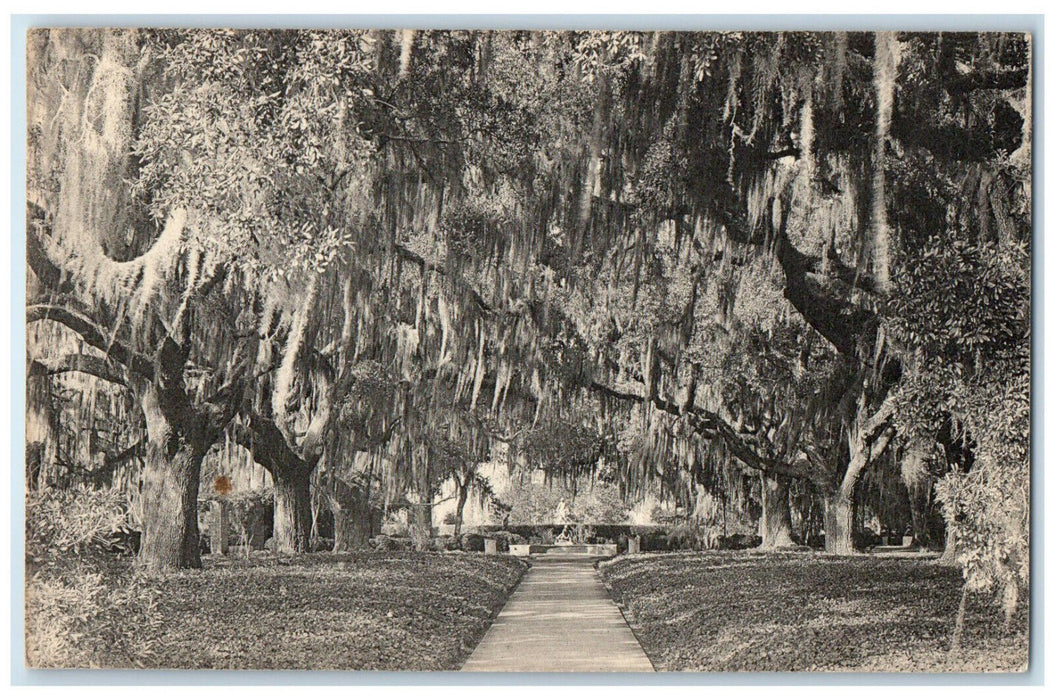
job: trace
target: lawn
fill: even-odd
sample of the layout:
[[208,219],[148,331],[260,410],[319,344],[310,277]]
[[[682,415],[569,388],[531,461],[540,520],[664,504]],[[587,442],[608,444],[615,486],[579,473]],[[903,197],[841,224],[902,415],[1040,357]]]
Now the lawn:
[[1003,617],[986,594],[969,595],[959,659],[949,662],[948,655],[961,593],[959,570],[918,558],[836,557],[806,552],[770,554],[743,552],[624,556],[601,565],[601,574],[658,671],[1025,671],[1028,657],[1028,594],[1024,598],[1009,630],[1004,630]]
[[[515,558],[474,554],[393,552],[339,555],[323,554],[245,559],[206,558],[204,569],[133,578],[139,596],[151,595],[153,604],[129,606],[142,614],[129,617],[120,633],[122,647],[133,665],[162,668],[452,670],[458,668],[481,637],[527,567]],[[93,637],[105,638],[105,631],[81,627],[68,644],[92,644]],[[114,654],[102,654],[87,663],[107,662]]]

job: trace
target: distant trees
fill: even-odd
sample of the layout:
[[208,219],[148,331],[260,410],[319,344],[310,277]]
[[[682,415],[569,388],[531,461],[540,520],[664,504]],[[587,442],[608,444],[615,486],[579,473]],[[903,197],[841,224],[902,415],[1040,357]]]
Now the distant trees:
[[[597,290],[581,327],[591,351],[600,357],[598,372],[640,388],[611,390],[658,420],[688,427],[694,435],[718,437],[743,465],[764,472],[808,480],[823,499],[828,551],[850,552],[855,493],[862,474],[896,437],[896,414],[913,351],[895,341],[890,312],[910,290],[903,271],[925,250],[927,232],[944,231],[945,240],[998,239],[1014,249],[1029,226],[1029,197],[1020,166],[1028,160],[1027,90],[1028,38],[1010,35],[773,34],[665,35],[617,34],[566,39],[577,62],[596,85],[595,129],[581,138],[583,153],[604,154],[593,207],[575,235],[589,237],[590,255],[579,258],[580,288]],[[697,359],[743,315],[745,271],[755,260],[770,261],[780,274],[767,282],[781,291],[768,314],[746,317],[764,329],[792,309],[825,344],[817,360],[828,363],[814,387],[824,400],[804,403],[791,397],[774,405],[774,419],[795,424],[796,445],[782,457],[767,452],[755,426],[738,418],[718,396],[697,404],[691,397],[721,376]],[[692,464],[697,449],[676,432],[662,427],[649,444],[651,461],[677,450],[681,464]],[[610,314],[613,280],[625,279],[628,314]],[[1026,308],[1020,291],[1008,297],[1012,309],[992,308],[1017,320]],[[967,269],[958,267],[959,284],[970,285]],[[1014,344],[1024,352],[1029,340],[1018,332]],[[942,183],[973,182],[963,191]]]

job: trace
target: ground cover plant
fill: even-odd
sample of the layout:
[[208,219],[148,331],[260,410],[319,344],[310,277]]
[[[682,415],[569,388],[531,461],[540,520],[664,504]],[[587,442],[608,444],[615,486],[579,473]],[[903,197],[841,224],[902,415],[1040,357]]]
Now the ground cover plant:
[[1028,602],[1021,604],[1007,629],[999,611],[984,594],[968,597],[959,652],[950,655],[963,582],[960,571],[925,558],[840,557],[806,552],[785,553],[715,552],[622,557],[601,566],[602,578],[618,601],[657,670],[686,671],[1025,671],[1028,655]]
[[[203,569],[151,574],[132,572],[128,564],[114,563],[100,574],[100,594],[120,595],[112,614],[89,620],[75,620],[53,637],[60,643],[45,647],[32,638],[38,619],[52,627],[60,618],[52,608],[36,615],[32,604],[27,611],[27,660],[31,666],[129,666],[181,668],[258,669],[456,670],[484,633],[527,567],[514,558],[478,554],[394,553],[321,554],[255,556],[249,559],[205,557]],[[108,635],[104,626],[124,609],[136,614],[117,627],[120,635]],[[55,586],[47,576],[31,579],[28,592],[31,601],[34,587]],[[69,611],[72,616],[86,608],[82,598]],[[61,657],[41,656],[50,649],[62,653]],[[120,648],[109,646],[119,637]],[[53,601],[53,595],[36,597]],[[166,603],[158,606],[162,592]]]

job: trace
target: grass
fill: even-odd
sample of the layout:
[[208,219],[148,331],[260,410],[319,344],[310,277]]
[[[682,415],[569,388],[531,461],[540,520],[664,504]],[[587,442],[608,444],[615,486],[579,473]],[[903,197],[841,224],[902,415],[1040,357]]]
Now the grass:
[[[243,559],[206,558],[205,569],[133,577],[142,593],[153,598],[148,620],[122,630],[128,648],[144,650],[140,657],[123,660],[116,665],[187,669],[291,669],[452,670],[458,668],[481,637],[527,567],[515,558],[472,554],[394,553],[321,554]],[[81,630],[68,644],[91,643],[93,630]],[[116,663],[105,652],[90,663],[106,666]]]
[[658,670],[685,671],[1025,671],[1029,659],[1028,594],[1007,630],[1001,613],[983,593],[969,596],[959,659],[950,662],[948,655],[961,594],[960,571],[921,558],[836,557],[806,552],[785,553],[717,552],[621,557],[601,566],[602,578],[625,611],[644,648]]

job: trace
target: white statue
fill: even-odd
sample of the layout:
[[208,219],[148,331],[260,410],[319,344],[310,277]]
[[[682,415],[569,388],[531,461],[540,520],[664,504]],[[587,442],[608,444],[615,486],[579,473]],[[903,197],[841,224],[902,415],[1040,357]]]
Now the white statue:
[[569,522],[569,510],[563,498],[562,497],[555,511],[555,524],[565,524]]
[[568,524],[570,520],[569,508],[562,497],[555,511],[555,524],[563,525],[563,528],[555,539],[555,544],[571,544],[571,538],[568,532]]

